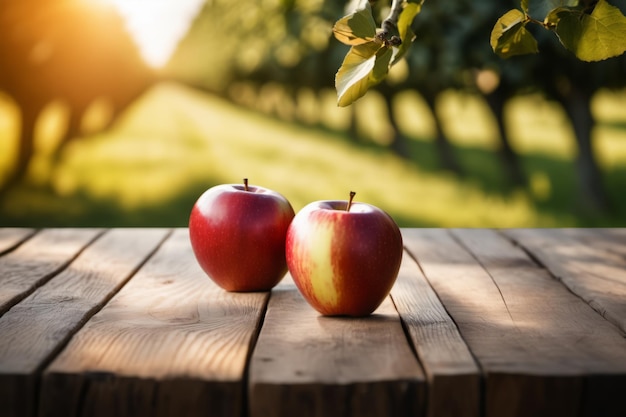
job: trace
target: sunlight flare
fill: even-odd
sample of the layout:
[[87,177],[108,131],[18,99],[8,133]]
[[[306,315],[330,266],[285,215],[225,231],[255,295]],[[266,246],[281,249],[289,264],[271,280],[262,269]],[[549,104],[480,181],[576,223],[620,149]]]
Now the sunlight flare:
[[186,34],[193,20],[206,0],[87,0],[111,3],[117,8],[124,19],[128,30],[133,37],[139,48],[141,55],[150,66],[157,68],[164,66],[176,48],[179,42]]

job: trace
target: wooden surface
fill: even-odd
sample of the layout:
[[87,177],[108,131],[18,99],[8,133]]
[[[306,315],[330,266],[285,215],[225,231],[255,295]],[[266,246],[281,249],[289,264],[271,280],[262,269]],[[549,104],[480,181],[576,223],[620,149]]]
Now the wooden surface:
[[288,275],[271,293],[228,293],[215,286],[198,267],[190,250],[187,229],[0,229],[0,416],[427,416],[431,417],[586,416],[626,416],[626,229],[403,229],[405,251],[400,272],[390,295],[372,316],[365,318],[322,317],[306,304]]
[[326,416],[330,415],[353,416],[414,416],[420,414],[424,401],[425,385],[423,373],[406,340],[399,317],[390,300],[386,299],[372,316],[358,319],[322,317],[306,303],[288,276],[273,292],[265,317],[264,324],[251,359],[249,382],[251,416]]

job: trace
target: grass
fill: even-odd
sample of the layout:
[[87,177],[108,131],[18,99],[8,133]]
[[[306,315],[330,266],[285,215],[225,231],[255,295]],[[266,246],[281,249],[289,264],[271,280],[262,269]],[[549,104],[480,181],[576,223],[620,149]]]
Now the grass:
[[[531,180],[531,189],[511,189],[504,179],[496,154],[497,142],[492,125],[478,102],[472,97],[451,93],[441,99],[441,112],[460,159],[468,175],[463,177],[439,170],[432,140],[432,124],[417,96],[408,94],[402,107],[407,112],[414,106],[416,122],[407,126],[414,158],[410,161],[399,158],[379,144],[355,144],[336,131],[283,122],[241,108],[209,95],[180,85],[164,83],[156,86],[130,108],[110,131],[76,140],[65,152],[59,164],[50,164],[49,155],[61,125],[55,121],[43,126],[38,156],[32,165],[27,182],[9,191],[0,202],[0,226],[185,226],[192,204],[204,189],[219,183],[239,182],[244,178],[284,193],[297,211],[309,202],[320,199],[346,199],[350,190],[357,191],[357,200],[375,204],[390,213],[401,226],[472,227],[536,227],[626,225],[626,206],[621,191],[626,184],[626,131],[623,120],[609,112],[600,128],[599,153],[606,171],[607,186],[612,193],[616,205],[614,214],[590,217],[577,212],[574,183],[572,139],[557,111],[536,97],[525,98],[510,104],[513,114],[522,115],[512,122],[516,149],[524,154],[524,166]],[[0,137],[15,137],[15,112],[0,99]],[[14,148],[10,140],[0,142],[0,168],[9,166]],[[361,114],[376,114],[376,96],[372,94],[369,102],[363,101]],[[622,95],[608,96],[593,105],[599,109],[623,99]],[[329,116],[337,126],[348,116],[339,110]],[[376,116],[361,117],[362,128],[368,132],[367,122],[376,121]],[[62,110],[53,110],[50,120],[61,119]],[[324,113],[310,105],[312,112]],[[523,126],[536,126],[531,131]]]

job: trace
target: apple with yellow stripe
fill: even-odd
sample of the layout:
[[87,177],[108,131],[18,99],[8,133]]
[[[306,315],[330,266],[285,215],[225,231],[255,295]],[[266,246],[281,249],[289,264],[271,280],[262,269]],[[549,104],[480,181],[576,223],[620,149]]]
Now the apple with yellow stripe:
[[350,199],[346,201],[318,201],[309,204],[297,213],[287,231],[286,246],[287,265],[296,285],[309,304],[323,315],[340,316],[366,316],[375,311],[389,293],[396,279],[400,266],[403,250],[402,236],[396,223],[386,212],[372,205],[360,202],[353,202],[355,192],[350,192]]
[[244,178],[244,184],[223,184],[210,188],[201,195],[192,208],[189,221],[189,232],[192,249],[199,264],[211,279],[221,287],[229,291],[265,291],[270,289],[280,281],[287,271],[285,252],[286,232],[295,213],[287,199],[279,193],[264,187],[249,185],[248,180]]

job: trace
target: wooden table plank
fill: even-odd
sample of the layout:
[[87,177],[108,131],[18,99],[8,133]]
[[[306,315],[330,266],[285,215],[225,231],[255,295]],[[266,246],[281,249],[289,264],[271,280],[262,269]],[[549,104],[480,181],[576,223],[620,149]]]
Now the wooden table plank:
[[423,373],[407,341],[398,316],[389,298],[368,318],[323,317],[306,303],[288,275],[281,284],[273,290],[262,330],[251,360],[249,383],[249,404],[251,417],[292,416],[306,417],[311,416],[422,416],[425,388]]
[[391,296],[409,334],[428,379],[428,390],[427,413],[428,417],[468,417],[479,416],[481,411],[480,371],[469,349],[459,333],[455,323],[450,317],[410,254],[405,252],[397,280],[391,292]]
[[[358,319],[321,317],[309,307],[288,278],[273,293],[237,294],[223,292],[203,274],[193,258],[185,228],[166,238],[167,230],[87,229],[0,229],[0,416],[168,416],[172,415],[333,416],[415,415],[444,416],[626,416],[626,343],[624,321],[626,270],[626,229],[485,230],[481,229],[403,229],[407,251],[392,295],[371,318]],[[250,351],[263,324],[255,351]]]
[[[417,259],[426,276],[454,320],[485,374],[485,415],[489,417],[526,416],[578,416],[585,403],[590,401],[594,404],[595,388],[611,379],[617,390],[626,390],[623,379],[626,372],[626,341],[615,327],[602,318],[527,257],[525,253],[495,232],[484,230],[456,230],[453,237],[447,230],[410,230],[405,239],[405,244]],[[613,403],[604,405],[603,415],[623,415],[623,395],[612,395]]]
[[6,311],[69,264],[80,252],[83,248],[96,238],[104,230],[96,229],[47,229],[42,231],[10,253],[0,257],[0,315],[4,314]]
[[589,305],[566,289],[542,268],[534,263],[524,252],[493,231],[459,230],[454,233],[487,270],[498,287],[517,326],[525,326],[529,329],[523,339],[527,349],[532,348],[532,353],[540,356],[548,364],[551,378],[558,379],[560,375],[566,375],[570,370],[582,380],[584,389],[581,396],[582,406],[594,405],[577,416],[626,416],[626,400],[621,393],[626,393],[626,340],[616,327],[598,315]]
[[626,246],[626,234],[621,233],[616,229],[610,232],[570,229],[520,229],[504,231],[505,233],[526,249],[547,268],[573,292],[583,299],[607,319],[626,332],[626,260],[624,253]]
[[626,260],[626,228],[595,228],[591,229],[585,228],[580,228],[578,229],[566,229],[566,233],[574,233],[581,242],[589,246],[619,255],[621,258]]
[[204,416],[241,416],[244,399],[244,374],[250,345],[254,341],[269,293],[228,293],[217,287],[202,271],[194,259],[186,229],[178,229],[120,292],[76,334],[63,352],[45,370],[42,386],[40,416]]
[[[0,401],[0,409],[3,416],[27,416],[34,415],[36,400],[36,389],[39,371],[63,346],[75,331],[123,285],[131,274],[140,266],[166,235],[166,230],[141,230],[119,229],[110,231],[87,248],[64,270],[6,313],[0,320],[0,390],[3,394]],[[69,242],[75,247],[75,235],[68,232]]]
[[30,237],[35,233],[35,229],[25,228],[0,228],[0,255],[10,251]]

